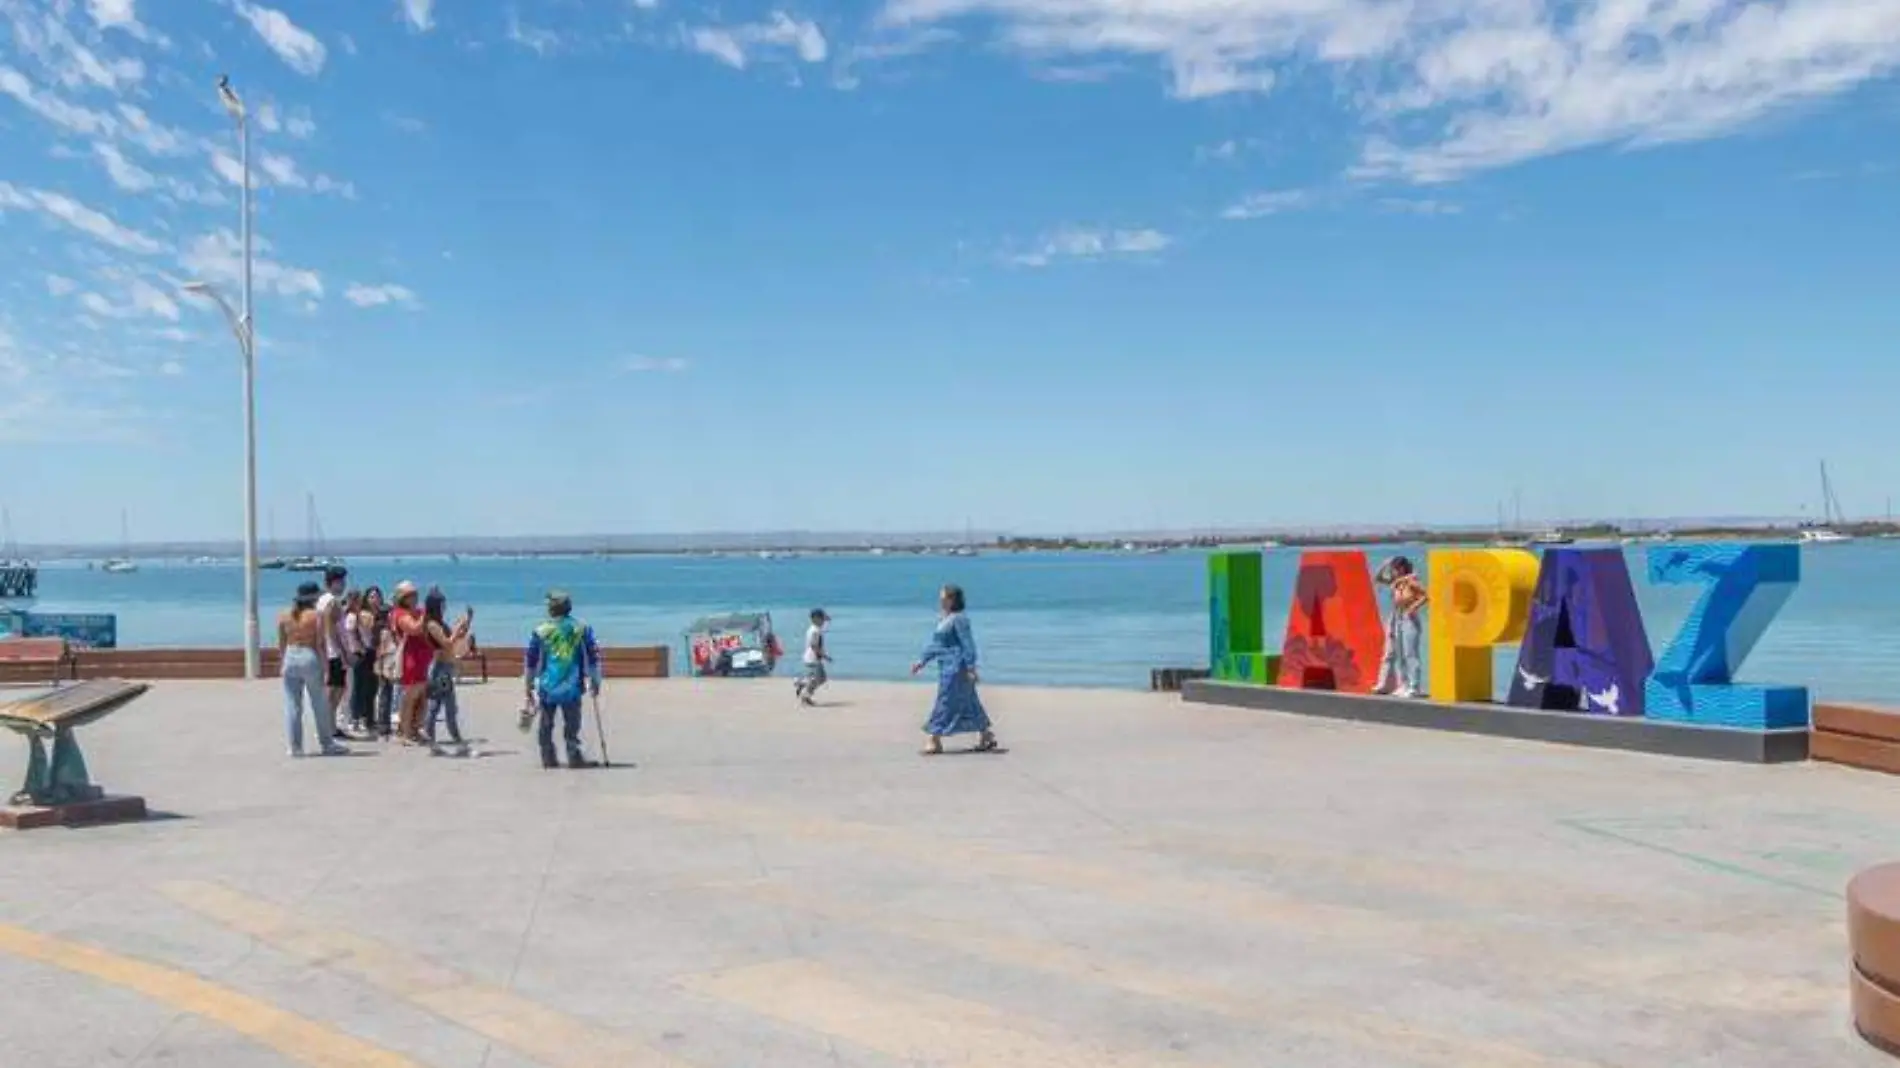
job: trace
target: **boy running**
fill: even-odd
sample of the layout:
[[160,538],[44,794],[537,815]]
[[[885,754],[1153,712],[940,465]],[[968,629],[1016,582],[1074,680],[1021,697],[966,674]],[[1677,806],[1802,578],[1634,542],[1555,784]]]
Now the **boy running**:
[[831,659],[825,649],[825,629],[831,618],[822,608],[814,608],[810,614],[810,625],[807,632],[803,657],[803,674],[795,684],[795,694],[802,705],[809,707],[814,706],[813,695],[829,680],[825,666]]

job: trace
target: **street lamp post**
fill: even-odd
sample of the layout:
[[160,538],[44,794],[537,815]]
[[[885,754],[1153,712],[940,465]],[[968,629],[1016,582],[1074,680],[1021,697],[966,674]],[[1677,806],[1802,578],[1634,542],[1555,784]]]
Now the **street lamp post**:
[[249,130],[245,106],[231,85],[228,76],[220,76],[217,88],[220,101],[235,122],[240,143],[242,264],[242,312],[235,311],[227,300],[206,282],[188,283],[185,290],[214,300],[223,311],[239,346],[242,366],[245,448],[243,570],[245,615],[244,676],[252,680],[261,676],[259,601],[257,584],[258,562],[256,490],[255,349],[252,273],[253,251],[253,219],[252,186],[249,156]]

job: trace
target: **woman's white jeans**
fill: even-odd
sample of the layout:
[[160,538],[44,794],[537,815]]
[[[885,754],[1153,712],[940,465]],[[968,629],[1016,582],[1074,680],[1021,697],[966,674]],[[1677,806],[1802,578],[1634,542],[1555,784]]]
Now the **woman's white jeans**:
[[303,751],[302,719],[304,703],[307,697],[319,749],[330,747],[335,732],[333,715],[325,690],[325,663],[309,647],[293,646],[283,650],[281,673],[284,691],[286,733],[289,750],[295,754]]

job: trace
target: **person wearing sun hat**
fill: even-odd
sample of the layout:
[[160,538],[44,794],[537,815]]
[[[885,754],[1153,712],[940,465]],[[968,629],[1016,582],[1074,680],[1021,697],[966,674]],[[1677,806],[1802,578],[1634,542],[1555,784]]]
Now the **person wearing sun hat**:
[[399,687],[397,699],[399,709],[397,735],[403,745],[425,745],[421,736],[422,714],[427,695],[428,674],[435,657],[435,651],[425,632],[426,617],[418,602],[418,589],[414,582],[403,580],[394,588],[394,605],[390,619],[390,628],[401,644]]
[[532,629],[524,657],[524,682],[528,707],[539,714],[538,742],[543,768],[559,767],[553,739],[554,715],[560,714],[567,765],[571,768],[591,767],[581,744],[581,705],[584,692],[598,698],[601,689],[602,671],[598,645],[592,628],[572,616],[572,599],[565,590],[555,589],[547,592],[547,618]]

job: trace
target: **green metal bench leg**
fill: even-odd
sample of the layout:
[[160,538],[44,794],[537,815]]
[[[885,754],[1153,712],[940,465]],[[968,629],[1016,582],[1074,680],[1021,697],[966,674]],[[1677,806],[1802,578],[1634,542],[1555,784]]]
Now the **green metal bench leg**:
[[29,758],[26,779],[22,788],[11,800],[13,804],[56,805],[96,800],[104,796],[103,790],[90,782],[88,769],[74,732],[69,729],[57,729],[54,734],[50,761],[41,734],[28,734]]

